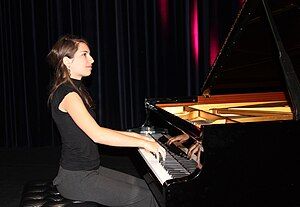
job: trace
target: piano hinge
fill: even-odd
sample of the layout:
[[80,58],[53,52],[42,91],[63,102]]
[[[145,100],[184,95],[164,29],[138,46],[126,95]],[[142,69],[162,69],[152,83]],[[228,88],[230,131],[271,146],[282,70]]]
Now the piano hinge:
[[209,98],[210,96],[210,89],[209,88],[205,90],[204,91],[202,94],[205,98]]

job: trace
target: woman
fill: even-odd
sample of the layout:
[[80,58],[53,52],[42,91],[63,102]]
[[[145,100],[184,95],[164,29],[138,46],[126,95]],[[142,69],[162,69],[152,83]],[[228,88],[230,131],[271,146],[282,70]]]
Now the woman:
[[52,116],[57,126],[61,136],[62,145],[60,165],[57,177],[52,181],[57,187],[58,191],[65,197],[70,199],[86,201],[91,201],[110,206],[156,206],[157,204],[144,181],[135,177],[100,166],[100,162],[97,143],[105,145],[123,147],[135,147],[144,148],[155,154],[157,158],[160,156],[165,157],[165,150],[158,144],[154,141],[137,133],[117,131],[102,127],[97,124],[95,120],[95,114],[92,108],[93,104],[92,100],[81,81],[82,78],[90,75],[92,70],[92,65],[94,61],[90,54],[88,43],[83,39],[68,35],[59,39],[54,45],[47,57],[51,66],[55,69],[53,84],[49,97],[49,101],[51,105]]

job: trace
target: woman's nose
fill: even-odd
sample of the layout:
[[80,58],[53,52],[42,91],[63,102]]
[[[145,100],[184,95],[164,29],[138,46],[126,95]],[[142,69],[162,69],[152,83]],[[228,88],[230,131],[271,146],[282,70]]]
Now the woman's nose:
[[91,56],[90,55],[89,62],[93,63],[94,61],[93,57]]

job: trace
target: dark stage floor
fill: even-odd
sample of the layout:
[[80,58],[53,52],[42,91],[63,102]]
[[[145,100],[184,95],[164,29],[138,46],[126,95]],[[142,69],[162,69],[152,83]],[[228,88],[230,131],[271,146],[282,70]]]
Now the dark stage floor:
[[[19,206],[24,183],[32,180],[49,179],[53,179],[56,175],[59,159],[59,147],[39,147],[41,148],[23,149],[6,149],[0,148],[0,207],[16,207]],[[128,173],[137,177],[138,175],[131,161],[130,156],[134,149],[129,149],[125,148],[121,149],[115,148],[99,147],[101,152],[101,161],[102,165],[108,167]]]

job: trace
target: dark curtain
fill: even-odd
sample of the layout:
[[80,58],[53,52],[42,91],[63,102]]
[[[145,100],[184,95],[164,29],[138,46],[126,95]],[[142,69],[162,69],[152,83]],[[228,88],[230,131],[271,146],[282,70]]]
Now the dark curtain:
[[[53,72],[47,65],[46,56],[52,46],[59,37],[65,34],[73,34],[86,38],[90,44],[91,53],[95,61],[93,67],[92,76],[84,79],[96,104],[97,119],[101,126],[122,130],[142,125],[145,118],[144,105],[145,98],[161,98],[199,95],[201,91],[201,86],[209,67],[209,37],[210,1],[190,0],[185,1],[179,0],[75,0],[46,0],[42,1],[34,0],[1,0],[0,5],[0,43],[1,87],[0,91],[1,101],[1,130],[0,147],[29,147],[55,145],[59,143],[59,138],[56,127],[52,120],[47,103],[48,93]],[[199,50],[198,58],[193,56],[191,50],[191,18],[190,13],[196,5],[198,12]]]

